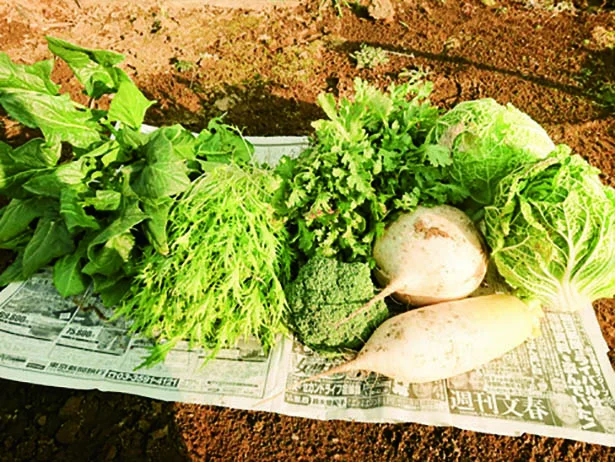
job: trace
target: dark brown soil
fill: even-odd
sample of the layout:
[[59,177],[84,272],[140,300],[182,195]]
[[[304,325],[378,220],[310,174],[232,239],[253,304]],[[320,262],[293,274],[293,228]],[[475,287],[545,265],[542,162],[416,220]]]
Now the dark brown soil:
[[[295,7],[242,10],[207,7],[198,2],[176,0],[149,2],[28,0],[0,3],[0,47],[15,60],[29,63],[49,57],[43,37],[46,33],[92,47],[109,49],[126,54],[125,68],[149,97],[159,101],[145,122],[158,125],[178,122],[198,130],[212,117],[226,113],[226,120],[244,128],[246,135],[309,134],[311,121],[324,115],[315,104],[317,94],[326,90],[341,95],[348,94],[357,75],[383,86],[402,79],[404,70],[427,69],[434,84],[433,101],[444,108],[475,97],[492,97],[503,103],[511,102],[541,123],[557,142],[565,142],[603,171],[603,181],[615,186],[615,12],[591,6],[583,10],[562,8],[571,2],[512,1],[394,0],[395,16],[389,21],[369,19],[366,8],[343,8],[343,17],[336,16],[333,5],[344,1],[312,0]],[[162,402],[120,394],[58,389],[0,380],[0,460],[56,460],[60,461],[133,460],[505,460],[509,461],[546,460],[615,460],[615,449],[564,440],[531,436],[499,437],[450,428],[439,428],[412,424],[384,425],[317,421],[214,407]],[[363,42],[388,51],[389,62],[374,69],[357,69],[350,56]],[[611,349],[615,349],[615,300],[608,299],[595,304],[602,331]],[[18,142],[29,135],[0,115],[0,140]],[[67,92],[79,92],[61,66],[55,74]],[[555,10],[541,6],[550,3],[560,4]]]

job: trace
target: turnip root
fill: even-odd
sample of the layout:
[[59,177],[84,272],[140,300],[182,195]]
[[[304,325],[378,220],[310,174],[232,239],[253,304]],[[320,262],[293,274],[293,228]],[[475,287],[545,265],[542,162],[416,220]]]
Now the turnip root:
[[402,302],[417,306],[425,305],[464,298],[479,287],[487,271],[488,258],[480,233],[468,216],[459,209],[446,205],[441,205],[430,208],[418,206],[412,213],[401,215],[398,219],[388,226],[384,233],[375,242],[373,254],[377,267],[375,271],[376,279],[386,287],[368,303],[348,317],[344,322],[353,318],[368,309],[374,304],[390,295]]
[[539,332],[539,320],[542,315],[540,307],[527,305],[515,296],[504,294],[493,294],[436,304],[409,311],[391,318],[378,327],[354,359],[296,383],[293,388],[305,382],[334,374],[360,370],[374,372],[396,380],[411,383],[421,383],[444,379],[467,372],[503,355]]

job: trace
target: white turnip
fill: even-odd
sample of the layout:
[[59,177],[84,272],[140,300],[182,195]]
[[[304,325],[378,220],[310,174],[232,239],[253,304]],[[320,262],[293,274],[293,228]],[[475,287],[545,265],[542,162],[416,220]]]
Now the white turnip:
[[376,264],[375,274],[378,281],[386,287],[363,307],[356,311],[340,324],[344,323],[365,311],[374,304],[390,295],[402,302],[412,305],[419,306],[465,298],[479,287],[487,271],[488,257],[481,235],[469,217],[459,209],[446,205],[441,205],[430,208],[419,206],[412,213],[404,214],[386,228],[383,234],[375,242],[373,254]]

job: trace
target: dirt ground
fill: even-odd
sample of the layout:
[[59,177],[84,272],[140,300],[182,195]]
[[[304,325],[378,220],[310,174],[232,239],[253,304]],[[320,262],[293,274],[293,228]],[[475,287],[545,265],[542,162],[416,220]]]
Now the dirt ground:
[[[310,134],[311,121],[324,116],[314,102],[323,90],[346,96],[357,76],[382,85],[403,79],[404,72],[416,69],[427,70],[435,88],[433,101],[444,108],[474,98],[492,97],[503,103],[511,102],[541,123],[556,142],[565,142],[604,172],[603,181],[615,186],[615,20],[612,2],[556,2],[525,0],[393,0],[394,11],[381,16],[366,8],[350,8],[343,0],[277,1],[270,9],[259,0],[258,9],[246,10],[203,6],[203,2],[184,0],[137,2],[74,0],[0,0],[0,51],[25,64],[49,57],[44,38],[47,33],[90,47],[110,49],[127,55],[124,68],[149,97],[158,101],[145,122],[156,125],[178,123],[200,130],[211,117],[226,113],[226,120],[243,128],[247,135],[285,135]],[[122,461],[253,460],[484,460],[488,461],[567,460],[600,461],[615,460],[615,449],[558,439],[532,436],[500,437],[456,429],[407,424],[365,424],[346,422],[322,422],[263,413],[230,410],[216,407],[167,403],[127,395],[34,386],[0,379],[0,460]],[[358,69],[350,54],[365,43],[385,50],[389,61],[372,69]],[[615,349],[615,300],[608,299],[595,304],[603,334],[611,349]],[[18,126],[0,115],[0,140],[14,142],[22,136]],[[65,91],[76,92],[76,84],[61,65],[55,75]]]

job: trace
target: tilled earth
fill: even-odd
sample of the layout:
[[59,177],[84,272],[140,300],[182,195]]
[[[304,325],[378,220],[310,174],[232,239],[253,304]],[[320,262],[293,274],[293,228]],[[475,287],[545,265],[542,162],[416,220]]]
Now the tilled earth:
[[[346,6],[344,1],[275,2],[276,8],[266,8],[267,1],[255,2],[250,10],[214,7],[205,3],[227,6],[241,2],[174,0],[134,2],[76,0],[0,1],[0,49],[16,61],[28,63],[49,57],[44,37],[47,33],[90,47],[110,49],[127,55],[124,68],[149,97],[158,101],[145,122],[155,125],[179,123],[198,131],[212,117],[226,113],[226,120],[243,128],[247,135],[294,135],[311,133],[311,121],[324,116],[314,101],[321,91],[349,94],[355,76],[383,85],[402,79],[407,71],[423,69],[434,83],[433,101],[444,109],[464,100],[487,97],[514,104],[543,125],[556,142],[565,142],[603,171],[604,182],[615,185],[615,14],[610,4],[498,0],[393,0],[393,10],[374,20],[373,9]],[[615,449],[559,439],[533,436],[503,437],[456,429],[409,424],[365,424],[339,421],[325,422],[215,407],[163,402],[121,394],[60,389],[0,380],[0,460],[31,461],[140,460],[512,460],[615,460]],[[615,300],[609,299],[594,304],[602,331],[611,349],[615,349]],[[358,69],[351,56],[364,43],[386,50],[389,61],[372,69]],[[0,114],[0,140],[18,144],[28,134]],[[79,88],[60,64],[54,75],[65,91],[77,94]],[[341,17],[333,6],[341,6]]]

